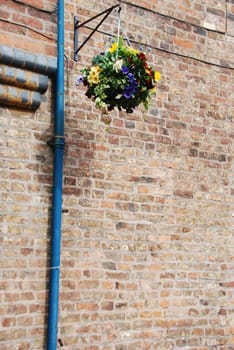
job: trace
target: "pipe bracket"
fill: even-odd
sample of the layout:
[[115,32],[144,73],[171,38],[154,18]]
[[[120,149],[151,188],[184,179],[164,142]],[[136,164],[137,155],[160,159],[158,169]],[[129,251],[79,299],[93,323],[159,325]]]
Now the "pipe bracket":
[[62,136],[55,135],[55,136],[47,141],[48,146],[49,146],[53,149],[57,148],[64,149],[65,145],[65,138],[66,137]]

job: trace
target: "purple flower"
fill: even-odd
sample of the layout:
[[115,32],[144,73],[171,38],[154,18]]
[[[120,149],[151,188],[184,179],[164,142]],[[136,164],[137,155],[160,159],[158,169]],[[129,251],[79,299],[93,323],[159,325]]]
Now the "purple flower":
[[134,93],[135,92],[135,88],[133,86],[129,85],[127,85],[124,90],[124,93],[123,94],[126,99],[130,99]]
[[79,75],[76,80],[75,83],[76,86],[80,85],[84,80],[84,76],[81,76]]
[[131,85],[136,89],[138,85],[138,82],[134,79],[135,80],[131,81]]
[[124,66],[123,65],[121,70],[124,75],[126,75],[130,72],[129,71],[128,67]]
[[137,82],[133,73],[129,72],[128,75],[130,85],[136,89],[138,85],[138,82]]

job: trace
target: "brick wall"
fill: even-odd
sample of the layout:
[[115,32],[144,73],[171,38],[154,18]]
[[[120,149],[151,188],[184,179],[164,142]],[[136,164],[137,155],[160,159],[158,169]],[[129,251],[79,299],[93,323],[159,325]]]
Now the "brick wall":
[[[106,119],[84,95],[84,87],[75,87],[75,79],[81,68],[90,63],[93,56],[111,45],[111,35],[117,34],[117,13],[113,13],[79,54],[79,62],[73,63],[73,16],[77,14],[82,22],[114,4],[111,0],[67,1],[65,3],[65,51],[66,57],[65,80],[65,122],[66,144],[64,166],[64,183],[58,349],[77,350],[232,350],[234,346],[233,212],[233,158],[234,73],[233,2],[210,0],[205,3],[199,0],[189,1],[121,1],[122,25],[134,47],[142,46],[154,67],[161,71],[162,78],[158,86],[158,93],[146,114],[140,107],[132,114],[114,111],[109,113],[109,125]],[[52,152],[45,142],[51,138],[53,129],[53,97],[50,79],[49,86],[38,111],[32,112],[11,108],[1,108],[0,189],[1,214],[0,257],[0,348],[4,350],[45,349],[46,320],[52,179]],[[10,0],[3,0],[0,6],[0,38],[2,44],[39,54],[54,56],[56,49],[56,16],[54,12],[56,1],[24,1],[29,7]],[[86,26],[80,29],[79,36],[81,42],[91,32]],[[6,21],[24,24],[27,28],[10,24]],[[39,7],[45,11],[35,10],[31,6]],[[34,32],[27,27],[35,28],[40,34]],[[96,21],[87,26],[97,25]]]

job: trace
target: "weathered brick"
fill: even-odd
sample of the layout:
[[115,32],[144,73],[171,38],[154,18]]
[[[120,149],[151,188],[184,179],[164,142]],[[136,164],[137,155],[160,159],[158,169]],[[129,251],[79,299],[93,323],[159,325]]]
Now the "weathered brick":
[[[75,87],[74,82],[79,70],[91,62],[93,56],[109,47],[111,39],[105,32],[115,35],[117,28],[117,12],[112,13],[102,25],[102,32],[97,32],[79,53],[77,65],[73,61],[73,15],[77,14],[83,22],[114,3],[110,0],[82,2],[78,0],[65,3],[65,103],[65,129],[67,140],[64,163],[63,192],[63,206],[58,347],[75,350],[170,350],[176,348],[195,350],[231,350],[234,343],[234,331],[230,319],[233,303],[233,281],[232,277],[233,243],[232,227],[233,197],[232,174],[233,134],[232,130],[233,114],[233,4],[212,0],[206,1],[137,0],[121,3],[122,25],[135,48],[142,46],[153,66],[161,71],[162,77],[148,112],[139,109],[128,115],[121,111],[113,111],[103,116],[84,95],[84,87]],[[0,261],[1,270],[0,293],[0,316],[2,328],[0,334],[0,349],[42,350],[45,346],[47,325],[48,257],[51,227],[51,204],[53,169],[52,152],[46,143],[53,133],[54,111],[54,92],[49,78],[47,92],[36,113],[29,110],[23,113],[12,106],[0,108],[1,133],[0,170],[1,174],[0,191],[1,210]],[[33,74],[51,76],[56,73],[56,13],[43,12],[12,1],[1,3],[1,18],[17,23],[0,23],[0,60],[8,79],[16,78],[19,89],[31,81],[32,90],[41,83]],[[57,0],[25,0],[29,5],[51,10],[56,8]],[[48,38],[17,25],[18,21],[45,34]],[[87,37],[91,30],[83,27],[79,29],[80,41]],[[26,103],[30,95],[24,91],[19,97]],[[17,91],[11,90],[12,99],[17,99]],[[4,80],[2,90],[7,86]]]

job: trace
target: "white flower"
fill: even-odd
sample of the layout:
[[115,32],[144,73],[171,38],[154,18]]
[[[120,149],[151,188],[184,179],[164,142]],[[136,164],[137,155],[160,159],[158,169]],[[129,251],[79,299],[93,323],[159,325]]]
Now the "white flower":
[[117,73],[122,69],[123,61],[123,59],[117,59],[113,66],[113,68],[116,72]]

